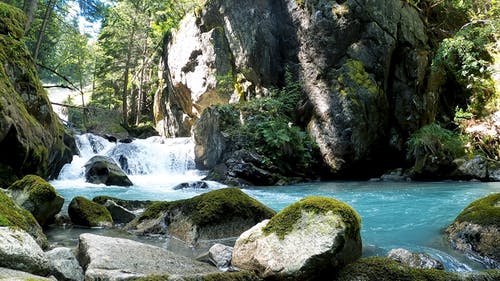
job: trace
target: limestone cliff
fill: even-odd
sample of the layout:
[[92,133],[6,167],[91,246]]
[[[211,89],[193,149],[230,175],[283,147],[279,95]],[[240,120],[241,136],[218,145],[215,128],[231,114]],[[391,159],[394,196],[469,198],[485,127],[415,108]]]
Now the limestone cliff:
[[[179,29],[167,43],[165,61],[165,79],[167,87],[156,99],[156,122],[171,136],[189,135],[192,125],[204,109],[213,104],[243,101],[266,95],[271,87],[281,87],[285,66],[290,66],[304,86],[303,90],[311,109],[297,118],[298,123],[304,124],[319,146],[323,160],[333,175],[367,175],[384,169],[380,163],[396,164],[404,158],[404,144],[409,134],[435,118],[437,99],[434,94],[426,92],[426,80],[430,58],[425,26],[417,11],[403,0],[351,0],[343,1],[321,0],[302,1],[290,0],[253,0],[245,1],[211,0],[194,14],[186,16]],[[217,151],[205,147],[203,151]]]
[[51,106],[46,93],[39,80],[32,57],[25,46],[23,40],[25,18],[23,12],[4,3],[0,3],[0,188],[27,174],[35,174],[45,177],[55,177],[62,166],[72,158],[72,153],[65,143],[70,143],[72,139],[65,132]]

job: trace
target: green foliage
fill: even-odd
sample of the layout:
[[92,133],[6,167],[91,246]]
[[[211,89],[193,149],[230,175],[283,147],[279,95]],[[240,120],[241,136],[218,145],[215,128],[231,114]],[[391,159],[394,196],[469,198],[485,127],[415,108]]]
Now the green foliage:
[[433,123],[423,127],[414,133],[409,139],[407,143],[407,155],[408,159],[419,159],[424,156],[429,155],[438,159],[447,159],[451,161],[463,155],[464,155],[464,144],[460,136],[449,130],[443,128],[438,125]]
[[468,222],[476,224],[483,226],[500,226],[500,193],[495,193],[480,199],[476,200],[466,207],[457,217],[454,221],[461,222]]
[[218,106],[221,117],[220,125],[222,131],[227,131],[234,139],[243,140],[244,148],[255,151],[264,157],[267,164],[276,166],[282,172],[286,174],[297,173],[314,165],[316,144],[304,130],[294,124],[293,116],[302,98],[302,88],[299,81],[295,81],[291,72],[287,70],[285,74],[285,85],[280,89],[273,90],[270,96],[251,100],[247,102],[237,104]]
[[294,225],[302,216],[302,212],[307,212],[317,214],[324,214],[328,212],[339,215],[342,219],[346,226],[346,233],[351,237],[355,237],[357,233],[359,233],[361,225],[361,219],[357,213],[352,207],[345,203],[332,198],[320,197],[307,197],[287,207],[274,216],[263,229],[263,232],[267,234],[274,233],[282,240],[285,236],[293,230]]
[[489,112],[485,112],[486,106],[495,93],[493,82],[491,78],[492,71],[491,66],[492,59],[486,47],[495,39],[492,37],[494,27],[490,24],[478,23],[463,28],[452,38],[447,38],[442,41],[433,62],[433,68],[443,67],[452,76],[463,89],[466,98],[468,102],[468,107],[466,110],[476,116],[481,116]]

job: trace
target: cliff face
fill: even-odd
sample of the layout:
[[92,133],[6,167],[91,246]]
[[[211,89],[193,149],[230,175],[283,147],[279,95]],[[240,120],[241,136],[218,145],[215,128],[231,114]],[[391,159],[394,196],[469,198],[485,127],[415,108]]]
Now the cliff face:
[[4,3],[0,3],[0,138],[0,187],[5,186],[26,174],[35,174],[45,177],[55,177],[63,165],[71,160],[72,152],[65,143],[71,143],[72,137],[66,135],[62,126],[59,122],[57,116],[52,110],[50,103],[37,75],[34,62],[24,44],[23,39],[25,18],[23,12]]
[[[280,86],[286,65],[296,73],[304,86],[303,90],[310,106],[309,114],[298,117],[319,145],[323,160],[334,174],[350,175],[366,168],[368,173],[373,170],[372,164],[396,163],[404,158],[404,144],[409,134],[434,119],[437,99],[433,93],[426,93],[426,77],[430,60],[425,27],[416,10],[401,0],[376,1],[372,0],[355,0],[341,1],[323,0],[307,1],[285,0],[261,0],[239,1],[212,0],[194,15],[187,15],[178,32],[173,35],[166,48],[164,77],[167,85],[164,91],[156,97],[156,121],[167,136],[189,136],[193,123],[209,105],[247,100],[266,95],[271,87]],[[208,152],[214,149],[204,148]]]

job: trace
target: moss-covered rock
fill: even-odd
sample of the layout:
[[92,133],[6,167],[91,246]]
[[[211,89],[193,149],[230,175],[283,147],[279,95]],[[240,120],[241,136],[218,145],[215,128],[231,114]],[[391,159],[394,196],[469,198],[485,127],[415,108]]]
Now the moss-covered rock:
[[74,197],[68,207],[68,213],[70,217],[72,222],[77,225],[91,227],[111,227],[113,223],[112,217],[109,211],[103,206],[87,199],[83,197]]
[[500,276],[500,271],[496,270],[490,270],[483,272],[479,272],[467,274],[461,274],[434,269],[417,269],[409,267],[388,258],[380,257],[371,257],[361,259],[343,268],[336,279],[332,278],[328,280],[349,281],[361,280],[368,281],[424,281],[492,281],[497,280]]
[[199,240],[235,237],[262,220],[271,217],[276,213],[256,200],[244,193],[239,188],[226,188],[208,192],[204,194],[188,199],[170,202],[159,202],[152,205],[140,216],[126,227],[139,234],[160,233],[167,233],[184,241],[189,244],[194,244]]
[[65,132],[57,116],[53,111],[51,105],[39,79],[35,68],[35,64],[22,39],[25,19],[22,11],[4,3],[0,3],[0,156],[0,184],[8,185],[27,174],[35,174],[45,177],[55,177],[63,165],[72,160],[72,153],[64,141]]
[[36,220],[30,212],[16,205],[14,201],[7,194],[0,190],[0,226],[3,226],[15,228],[19,228],[29,233],[42,248],[46,248],[48,246],[48,242],[46,237],[42,229]]
[[485,266],[489,268],[500,268],[500,193],[496,193],[474,201],[460,213],[452,224],[448,227],[446,231],[448,239],[454,248],[460,250],[477,257],[477,259],[482,261]]
[[171,280],[194,281],[261,281],[261,279],[253,273],[247,272],[225,272],[223,273],[215,273],[198,276],[189,276],[180,278],[177,276],[162,275],[160,276],[156,275],[143,277],[131,280],[138,281],[166,281]]
[[348,205],[335,199],[323,197],[307,197],[287,207],[277,214],[270,220],[263,221],[241,235],[235,243],[232,259],[232,266],[257,273],[261,278],[273,280],[321,280],[327,276],[331,276],[344,266],[358,259],[361,255],[360,218],[354,209]]
[[64,203],[64,198],[57,194],[56,190],[48,182],[36,175],[26,175],[24,178],[13,183],[8,189],[11,195],[16,203],[32,213],[35,218],[41,226],[45,226],[52,222],[56,214],[59,213]]

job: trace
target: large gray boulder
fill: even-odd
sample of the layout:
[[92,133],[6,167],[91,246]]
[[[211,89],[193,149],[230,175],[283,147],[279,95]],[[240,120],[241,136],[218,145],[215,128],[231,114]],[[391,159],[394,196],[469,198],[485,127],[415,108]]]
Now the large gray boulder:
[[85,280],[128,280],[149,275],[181,275],[204,274],[216,272],[216,268],[200,262],[195,261],[183,256],[179,256],[162,248],[149,245],[126,239],[106,237],[86,233],[80,235],[77,256],[82,267],[86,269],[85,274]]
[[488,268],[493,268],[500,269],[500,193],[496,193],[474,201],[463,210],[446,230],[448,240],[453,247],[474,257]]
[[35,275],[21,271],[5,268],[0,267],[0,280],[17,281],[53,281],[57,280],[54,278],[50,278],[42,277],[44,276]]
[[55,215],[59,213],[63,205],[64,200],[48,182],[36,175],[27,175],[22,179],[15,182],[8,188],[10,194],[16,203],[32,213],[35,218],[41,226],[45,226],[54,221]]
[[315,197],[307,197],[289,206],[277,214],[270,220],[263,221],[241,235],[235,243],[232,259],[232,265],[238,268],[257,273],[260,277],[275,280],[321,280],[320,277],[331,276],[344,266],[358,259],[361,255],[360,219],[356,211],[346,204],[331,198]]
[[138,235],[160,234],[167,234],[183,241],[189,245],[197,245],[200,240],[211,240],[236,237],[257,223],[265,219],[271,218],[275,212],[237,188],[222,188],[188,199],[169,202],[159,202],[152,205],[139,216],[127,225],[125,228]]
[[26,232],[20,229],[14,229],[6,227],[0,227],[0,267],[3,267],[38,275],[46,276],[52,272],[52,269],[49,260],[43,251],[34,239]]
[[112,158],[104,156],[94,156],[84,165],[85,169],[85,177],[86,181],[91,183],[98,184],[112,185],[125,186],[129,186],[133,185],[133,184],[125,173],[116,163]]
[[73,250],[69,248],[59,247],[60,248],[55,248],[45,253],[48,259],[49,259],[52,266],[57,273],[59,280],[72,281],[83,281],[84,279],[83,269],[79,264],[77,260]]

